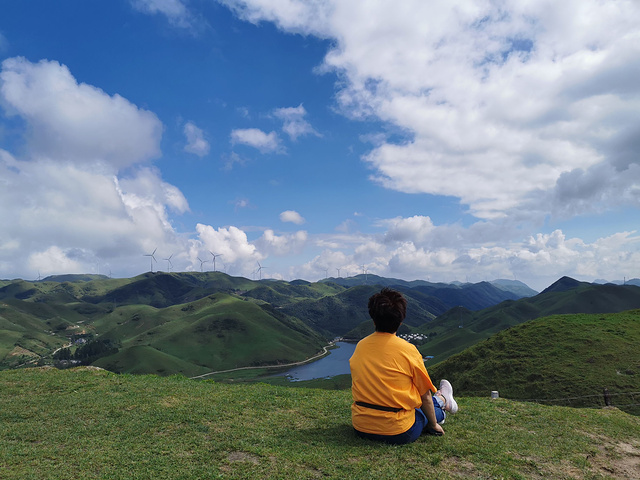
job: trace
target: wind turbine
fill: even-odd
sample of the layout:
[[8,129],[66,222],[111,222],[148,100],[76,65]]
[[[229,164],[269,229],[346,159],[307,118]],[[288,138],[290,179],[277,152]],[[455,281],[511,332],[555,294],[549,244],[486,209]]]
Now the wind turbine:
[[338,278],[340,278],[340,273],[341,269],[340,268],[336,268],[338,274]]
[[365,265],[363,263],[362,267],[363,269],[363,273],[365,276],[365,285],[368,284],[368,272]]
[[263,268],[268,268],[266,267],[261,266],[261,265],[257,260],[258,268],[256,272],[259,274],[259,278],[261,281],[261,272]]
[[222,254],[214,254],[214,253],[210,251],[210,255],[211,254],[213,258],[212,263],[213,261],[214,271],[215,272],[216,270],[216,257],[222,256]]
[[172,264],[171,259],[173,255],[172,253],[169,257],[164,259],[165,260],[168,262],[168,269],[169,273],[171,272]]
[[201,272],[203,272],[203,264],[207,262],[202,260],[198,257],[196,258],[200,261],[201,265]]
[[146,256],[150,257],[151,271],[152,274],[153,272],[153,262],[155,261],[157,262],[154,255],[156,252],[157,248],[157,246],[151,254],[145,254],[142,256]]

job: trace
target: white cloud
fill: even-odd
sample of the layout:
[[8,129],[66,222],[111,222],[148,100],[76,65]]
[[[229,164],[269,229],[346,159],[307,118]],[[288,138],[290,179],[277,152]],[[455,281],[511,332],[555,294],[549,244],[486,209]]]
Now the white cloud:
[[[262,258],[257,252],[255,246],[248,242],[247,236],[245,232],[235,226],[231,226],[227,228],[221,227],[216,230],[214,227],[198,223],[196,227],[198,238],[202,245],[205,251],[211,251],[224,256],[224,262],[228,264],[253,264],[258,259]],[[192,254],[194,263],[198,253],[195,250]]]
[[228,154],[223,154],[221,158],[224,163],[223,164],[222,170],[228,171],[232,170],[235,164],[242,165],[246,164],[246,159],[242,157],[235,152],[232,152]]
[[298,137],[311,134],[318,136],[322,136],[304,119],[307,113],[302,104],[297,107],[281,108],[274,110],[274,115],[283,121],[283,130],[294,142]]
[[197,26],[199,22],[188,9],[182,0],[130,0],[133,7],[144,13],[151,14],[160,14],[166,16],[171,25],[181,28],[188,29],[192,29]]
[[34,156],[50,158],[63,158],[78,164],[99,164],[113,172],[160,155],[159,144],[162,132],[162,125],[156,115],[148,111],[140,109],[119,95],[110,96],[98,88],[77,82],[66,66],[54,61],[43,61],[32,63],[23,58],[11,58],[3,61],[0,76],[0,96],[8,114],[21,116],[29,123],[28,144],[30,153]]
[[420,216],[417,215],[409,218],[403,218],[399,217],[381,222],[382,224],[386,224],[389,228],[386,235],[388,240],[393,241],[404,241],[410,239],[420,242],[425,240],[435,229],[430,217]]
[[206,156],[210,150],[209,142],[204,137],[204,132],[193,123],[191,122],[187,122],[184,127],[184,133],[187,139],[187,143],[184,148],[185,151],[192,153],[200,157]]
[[32,270],[36,270],[43,275],[55,272],[76,273],[84,273],[84,264],[69,257],[69,251],[66,252],[56,246],[50,246],[47,250],[40,252],[35,252],[30,255],[28,261],[28,265]]
[[290,222],[295,224],[300,225],[305,223],[305,219],[297,212],[292,210],[288,210],[281,213],[279,217],[281,222]]
[[[383,141],[364,157],[377,172],[371,178],[388,188],[411,193],[457,196],[477,218],[501,218],[523,210],[541,218],[552,209],[577,212],[590,207],[577,196],[577,204],[552,204],[552,193],[563,174],[611,165],[608,185],[600,197],[603,208],[624,201],[637,203],[638,181],[630,166],[637,162],[640,119],[636,113],[640,106],[640,56],[637,26],[640,22],[640,5],[636,2],[602,2],[595,0],[571,0],[564,2],[464,2],[455,4],[415,1],[395,2],[342,1],[308,2],[292,0],[274,3],[261,0],[225,1],[242,18],[252,22],[269,21],[286,31],[333,39],[334,45],[325,58],[323,70],[338,71],[342,80],[337,97],[343,113],[356,118],[371,116],[405,130],[405,141]],[[615,186],[625,182],[629,196],[615,199]],[[533,196],[550,202],[541,208],[530,209]]]
[[267,229],[259,239],[255,243],[258,249],[265,257],[270,255],[277,256],[285,256],[300,253],[307,243],[308,235],[306,231],[298,231],[292,234],[278,235],[271,229]]
[[251,207],[251,204],[248,198],[237,198],[233,203],[236,210],[238,209],[247,208]]
[[74,272],[82,265],[90,272],[98,258],[107,261],[118,257],[124,259],[154,245],[175,244],[179,242],[169,220],[168,209],[180,213],[188,209],[186,200],[179,190],[163,181],[153,169],[141,169],[131,177],[119,178],[83,170],[72,164],[49,161],[14,161],[0,161],[0,174],[5,182],[0,191],[0,221],[4,226],[0,234],[0,259],[5,271],[21,271],[23,261],[33,267],[31,251],[48,252],[40,267],[42,273],[70,273],[64,270],[47,270],[47,266],[66,265],[60,252],[77,251],[92,252],[74,258]]
[[0,103],[11,115],[19,115],[25,122],[25,145],[16,147],[25,153],[24,158],[15,158],[12,153],[0,149],[0,221],[4,225],[0,232],[0,269],[7,274],[24,275],[25,270],[35,277],[37,269],[43,274],[95,271],[117,262],[120,274],[137,274],[143,266],[141,252],[154,250],[176,250],[176,261],[180,258],[177,250],[184,250],[186,243],[175,231],[170,220],[170,213],[184,213],[190,208],[180,189],[163,181],[158,169],[138,164],[158,155],[162,125],[153,113],[139,109],[121,96],[110,96],[93,86],[77,83],[67,68],[55,62],[43,61],[36,64],[18,58],[3,61],[0,76]]
[[231,140],[232,144],[242,144],[250,146],[257,149],[262,153],[269,153],[274,152],[279,153],[283,153],[284,149],[281,147],[279,138],[275,132],[266,133],[259,129],[253,128],[248,129],[236,129],[231,132]]

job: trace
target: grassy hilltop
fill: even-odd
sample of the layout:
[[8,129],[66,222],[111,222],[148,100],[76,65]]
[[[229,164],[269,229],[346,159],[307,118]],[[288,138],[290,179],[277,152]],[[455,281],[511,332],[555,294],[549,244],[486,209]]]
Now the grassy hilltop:
[[24,369],[0,372],[0,478],[25,480],[129,478],[133,479],[278,478],[394,478],[436,478],[440,479],[497,478],[531,479],[556,478],[614,479],[638,478],[640,471],[640,419],[615,409],[579,409],[523,403],[500,399],[458,397],[460,412],[446,421],[444,437],[423,437],[413,444],[397,447],[357,439],[350,426],[350,392],[276,387],[260,384],[239,386],[195,381],[180,377],[116,375],[105,371],[85,370]]
[[[212,272],[200,274],[147,274],[131,279],[88,278],[81,281],[5,282],[0,291],[0,368],[33,358],[38,360],[79,337],[89,343],[72,347],[76,352],[102,341],[109,349],[91,362],[114,372],[170,374],[180,372],[181,376],[119,375],[96,369],[22,368],[0,372],[0,479],[150,478],[521,478],[640,478],[640,423],[638,397],[640,390],[640,288],[634,286],[594,285],[563,278],[541,294],[473,311],[463,306],[446,310],[445,298],[459,300],[462,289],[446,288],[435,296],[427,292],[433,285],[402,286],[412,309],[406,330],[430,332],[429,341],[420,347],[426,355],[434,351],[446,361],[426,364],[433,379],[449,378],[454,384],[461,411],[446,421],[444,438],[426,437],[409,446],[391,447],[357,439],[350,426],[349,376],[298,383],[298,389],[283,385],[287,379],[268,379],[271,385],[241,382],[255,380],[256,373],[232,373],[235,384],[190,380],[185,377],[234,366],[282,363],[314,354],[336,330],[365,333],[371,324],[361,306],[379,286],[363,285],[348,287],[333,283],[257,282]],[[602,387],[607,387],[617,408],[573,408],[577,402],[557,402],[568,397],[587,397],[583,406],[602,405]],[[495,293],[489,285],[467,287],[469,305],[479,302],[478,292]],[[506,398],[545,400],[548,405],[518,402]],[[500,390],[501,399],[490,400],[489,391]]]

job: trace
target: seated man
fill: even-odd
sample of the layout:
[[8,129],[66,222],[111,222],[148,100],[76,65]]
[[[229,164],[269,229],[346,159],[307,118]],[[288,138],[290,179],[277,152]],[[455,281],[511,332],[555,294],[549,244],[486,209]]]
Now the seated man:
[[401,293],[386,288],[370,298],[368,305],[369,313],[375,324],[375,332],[359,342],[350,360],[352,380],[352,424],[357,434],[362,437],[394,444],[403,444],[413,442],[423,433],[438,435],[444,434],[442,427],[447,412],[454,414],[458,409],[451,384],[446,380],[441,381],[439,391],[435,388],[427,372],[421,355],[415,346],[395,335],[405,317],[407,302]]

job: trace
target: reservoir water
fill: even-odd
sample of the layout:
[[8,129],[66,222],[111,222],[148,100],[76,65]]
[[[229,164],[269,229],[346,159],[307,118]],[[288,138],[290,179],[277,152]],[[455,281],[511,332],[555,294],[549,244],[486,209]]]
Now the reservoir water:
[[324,357],[314,362],[307,364],[295,367],[283,373],[278,376],[287,376],[294,381],[308,380],[332,377],[338,375],[350,373],[349,363],[349,359],[352,355],[356,347],[356,343],[338,342],[335,349],[329,350],[330,353]]

